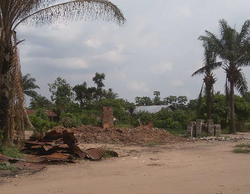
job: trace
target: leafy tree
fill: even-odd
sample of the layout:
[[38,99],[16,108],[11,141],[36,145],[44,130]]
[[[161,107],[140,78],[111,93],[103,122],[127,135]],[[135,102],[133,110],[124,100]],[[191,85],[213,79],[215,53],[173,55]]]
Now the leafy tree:
[[[213,73],[212,74],[211,65],[213,65],[216,61],[216,54],[211,47],[211,45],[207,44],[203,44],[204,50],[205,50],[204,55],[205,68],[198,69],[197,71],[192,74],[192,76],[198,75],[199,74],[204,73],[204,76],[202,85],[201,90],[199,96],[198,112],[199,112],[201,100],[203,93],[206,98],[207,115],[207,119],[211,119],[212,118],[212,114],[211,110],[212,110],[213,97],[214,87],[213,87],[216,81],[216,79]],[[203,91],[203,87],[205,84],[205,88]]]
[[244,131],[246,130],[246,122],[247,124],[250,120],[249,116],[250,114],[250,104],[243,98],[237,95],[235,95],[235,108],[236,118],[236,122],[237,130]]
[[[236,133],[235,122],[235,117],[234,94],[234,87],[243,95],[247,90],[247,85],[246,80],[242,71],[242,67],[248,66],[250,61],[250,54],[249,56],[250,48],[250,20],[248,20],[244,23],[240,32],[238,32],[233,28],[230,27],[226,21],[223,19],[219,21],[220,27],[220,38],[219,38],[211,32],[207,31],[205,36],[200,36],[199,39],[203,41],[203,45],[207,45],[207,47],[213,48],[214,51],[223,62],[219,62],[209,65],[211,69],[215,69],[222,66],[225,71],[226,75],[226,82],[225,87],[229,102],[230,126],[230,133]],[[207,67],[203,67],[200,71],[200,73],[204,73]]]
[[178,96],[177,99],[177,104],[178,102],[177,108],[182,109],[186,108],[186,106],[188,99],[186,96]]
[[136,97],[135,100],[137,106],[148,106],[153,104],[153,103],[150,97],[145,96],[143,97]]
[[[11,142],[13,139],[13,129],[14,123],[13,116],[15,112],[13,106],[15,105],[19,112],[20,117],[18,117],[19,123],[20,125],[23,121],[23,116],[27,116],[25,113],[23,94],[21,82],[21,75],[17,45],[21,42],[17,42],[16,28],[21,24],[26,22],[31,24],[38,25],[50,24],[61,21],[82,20],[80,19],[90,20],[99,19],[109,21],[113,21],[121,25],[126,21],[119,9],[115,5],[108,1],[104,0],[74,0],[62,2],[58,0],[1,0],[0,2],[0,130],[4,130],[4,138],[6,142]],[[24,127],[18,127],[18,137],[22,137],[22,141],[24,138]]]
[[72,90],[75,92],[75,100],[79,102],[81,107],[83,108],[87,105],[88,101],[92,100],[93,99],[93,95],[94,89],[92,93],[92,90],[91,89],[87,87],[87,83],[85,82],[82,84],[74,86]]
[[249,104],[250,102],[250,91],[247,91],[249,92],[245,92],[243,95],[243,97]]
[[34,89],[40,89],[40,87],[35,84],[36,80],[35,78],[29,77],[31,76],[30,74],[26,74],[26,75],[22,77],[23,89],[24,94],[30,97],[34,98],[39,95],[38,94],[35,90],[34,92]]
[[51,84],[48,84],[49,88],[49,90],[51,93],[51,99],[55,104],[56,113],[60,116],[62,113],[66,113],[70,106],[72,101],[71,101],[73,96],[72,89],[70,85],[70,84],[67,83],[66,80],[59,77],[55,80],[55,82]]
[[104,88],[105,86],[103,82],[104,79],[105,81],[105,74],[103,73],[99,74],[101,73],[96,72],[95,75],[92,80],[94,81],[94,82],[97,86],[95,93],[94,98],[98,101],[103,98],[104,94],[103,86]]
[[161,105],[160,94],[160,92],[158,91],[154,91],[153,93],[155,97],[154,97],[153,101],[154,105]]
[[170,104],[175,105],[177,101],[177,97],[176,96],[172,96],[171,94],[171,96],[164,98],[164,102],[166,105]]

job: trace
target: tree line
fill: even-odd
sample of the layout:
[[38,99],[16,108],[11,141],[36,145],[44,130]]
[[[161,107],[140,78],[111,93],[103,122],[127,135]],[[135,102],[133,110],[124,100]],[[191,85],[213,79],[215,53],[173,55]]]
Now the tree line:
[[[188,100],[187,96],[177,96],[171,95],[162,99],[160,96],[160,91],[153,91],[154,96],[151,100],[149,96],[135,97],[135,103],[117,97],[120,96],[111,89],[113,88],[105,89],[105,74],[97,72],[92,80],[96,87],[88,87],[86,82],[71,87],[64,78],[59,77],[52,83],[48,84],[49,90],[51,94],[50,100],[34,91],[35,88],[40,88],[35,83],[35,79],[30,77],[27,80],[27,75],[22,78],[27,81],[24,83],[24,91],[28,91],[27,95],[31,97],[30,108],[36,110],[35,114],[30,116],[30,120],[37,130],[41,132],[50,128],[56,125],[62,125],[66,127],[76,127],[80,125],[101,125],[100,115],[101,115],[103,106],[111,106],[114,110],[114,116],[116,117],[115,126],[135,127],[139,125],[138,118],[142,124],[146,125],[151,121],[155,122],[155,127],[178,131],[185,130],[188,122],[197,119],[208,119],[207,106],[207,97],[203,96],[193,100]],[[221,124],[223,129],[227,128],[229,124],[229,110],[227,104],[226,95],[217,92],[213,94],[213,106],[211,106],[211,117],[217,123]],[[250,109],[250,92],[246,92],[244,96],[235,95],[235,104],[236,124],[237,130],[246,130],[249,121]],[[153,114],[146,112],[142,112],[134,114],[135,106],[149,106],[151,105],[171,105],[176,108],[172,111],[163,109],[157,113]],[[45,113],[45,109],[53,110],[60,117],[59,122],[50,122]]]

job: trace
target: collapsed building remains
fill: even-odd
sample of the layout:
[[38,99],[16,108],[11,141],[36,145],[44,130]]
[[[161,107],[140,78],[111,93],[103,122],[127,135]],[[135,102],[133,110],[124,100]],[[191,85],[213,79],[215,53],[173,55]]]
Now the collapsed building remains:
[[214,124],[214,121],[212,119],[208,119],[206,124],[205,121],[201,119],[197,119],[196,121],[192,121],[188,124],[187,129],[188,134],[192,137],[209,136],[220,136],[221,134],[221,125],[219,124]]

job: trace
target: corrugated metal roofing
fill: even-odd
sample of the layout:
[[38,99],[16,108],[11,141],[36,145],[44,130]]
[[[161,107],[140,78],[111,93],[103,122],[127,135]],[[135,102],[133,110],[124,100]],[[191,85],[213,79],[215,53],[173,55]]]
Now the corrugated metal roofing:
[[156,113],[160,111],[160,110],[164,108],[168,108],[172,110],[175,109],[172,105],[154,105],[152,106],[137,106],[134,111],[135,115],[136,114],[140,112],[144,112],[143,111],[151,113]]

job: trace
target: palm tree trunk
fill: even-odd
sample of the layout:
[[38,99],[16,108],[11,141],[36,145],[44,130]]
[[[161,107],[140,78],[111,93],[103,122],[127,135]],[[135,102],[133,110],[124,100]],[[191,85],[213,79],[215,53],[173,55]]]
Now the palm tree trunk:
[[230,127],[229,132],[230,134],[234,134],[236,133],[235,122],[235,114],[234,99],[234,82],[232,81],[230,81],[230,86],[229,101],[229,107]]
[[205,87],[207,88],[207,119],[211,119],[212,116],[211,115],[212,102],[211,89],[209,87]]
[[8,143],[12,141],[11,140],[12,132],[9,131],[9,113],[10,109],[9,98],[9,91],[10,91],[6,83],[7,83],[6,75],[0,73],[0,133],[2,133],[4,138],[4,142]]

